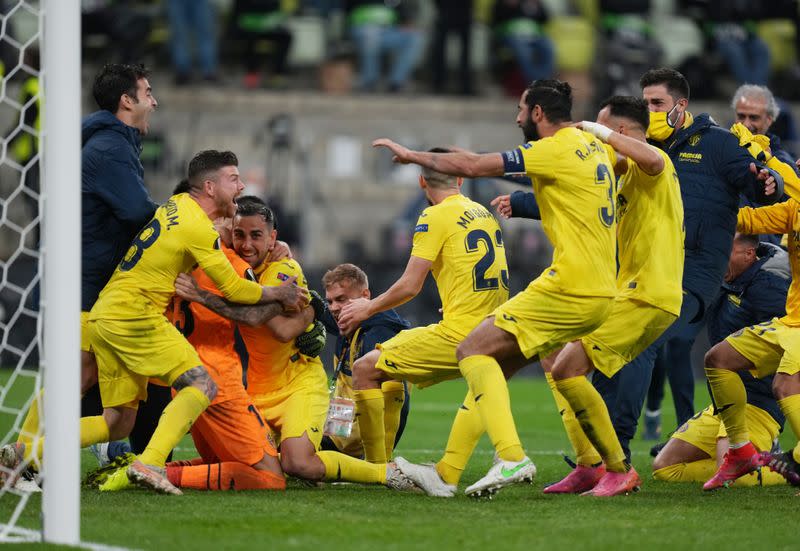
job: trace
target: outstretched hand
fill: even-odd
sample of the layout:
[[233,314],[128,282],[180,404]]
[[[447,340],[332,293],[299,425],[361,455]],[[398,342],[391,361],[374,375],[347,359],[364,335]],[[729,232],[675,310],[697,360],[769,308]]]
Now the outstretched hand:
[[510,202],[510,195],[502,195],[495,198],[490,202],[490,205],[493,206],[502,217],[507,219],[511,217],[512,213],[512,210]]
[[373,141],[372,146],[375,147],[384,147],[390,150],[393,154],[392,160],[396,163],[407,164],[412,162],[410,156],[411,150],[387,138],[381,138]]

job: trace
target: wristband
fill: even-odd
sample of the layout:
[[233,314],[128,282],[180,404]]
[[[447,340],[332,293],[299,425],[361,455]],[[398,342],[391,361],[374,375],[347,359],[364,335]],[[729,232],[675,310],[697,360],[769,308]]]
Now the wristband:
[[608,139],[613,130],[601,124],[593,122],[587,121],[582,121],[581,125],[583,130],[595,136],[604,142],[607,142]]

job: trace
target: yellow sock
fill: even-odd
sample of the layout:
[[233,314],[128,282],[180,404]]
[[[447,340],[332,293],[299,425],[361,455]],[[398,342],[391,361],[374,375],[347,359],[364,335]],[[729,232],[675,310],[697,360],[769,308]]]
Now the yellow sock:
[[109,441],[109,427],[101,414],[100,416],[82,417],[80,420],[80,444],[81,448],[86,447],[92,444],[105,442]]
[[458,410],[449,435],[444,455],[436,465],[436,469],[441,477],[447,484],[458,485],[462,474],[484,430],[480,415],[477,410],[472,392],[468,391],[463,403]]
[[354,390],[354,399],[359,427],[366,460],[372,463],[385,464],[387,460],[386,453],[386,442],[384,424],[384,397],[381,388],[376,389]]
[[21,427],[17,441],[25,444],[25,462],[33,462],[38,471],[41,465],[43,449],[43,436],[41,432],[39,412],[39,406],[43,396],[43,392],[41,390],[33,400]]
[[554,397],[563,424],[569,440],[576,456],[576,462],[578,465],[589,466],[596,465],[602,461],[600,455],[586,436],[575,416],[574,412],[565,398],[558,390],[550,372],[545,372],[545,377]]
[[164,467],[167,456],[189,430],[192,424],[208,406],[210,402],[207,396],[200,390],[192,386],[187,386],[178,392],[164,410],[156,428],[146,448],[139,458],[144,464]]
[[[796,437],[800,441],[800,394],[796,394],[777,401],[784,415]],[[793,454],[795,461],[800,461],[800,443],[793,449]]]
[[381,389],[384,400],[384,412],[383,416],[384,422],[385,443],[386,459],[392,458],[394,446],[400,422],[401,413],[405,400],[405,388],[403,383],[399,381],[387,381],[382,384]]
[[591,442],[602,458],[608,470],[614,472],[624,472],[628,469],[625,464],[625,456],[615,432],[605,403],[598,392],[584,376],[579,376],[556,381],[556,387],[571,406],[584,433]]
[[746,422],[746,392],[742,380],[737,373],[728,370],[706,367],[705,372],[711,389],[714,405],[724,423],[731,445],[739,444],[749,441],[749,435]]
[[329,451],[321,451],[316,453],[325,466],[325,476],[326,480],[335,481],[346,481],[373,484],[384,484],[386,480],[386,464],[377,464],[354,458],[339,452]]
[[653,471],[653,477],[658,480],[674,482],[704,482],[711,478],[716,473],[718,466],[714,459],[709,458],[687,463],[679,463],[672,465]]
[[500,459],[507,461],[521,461],[525,456],[516,429],[510,405],[510,400],[507,384],[500,366],[496,360],[490,356],[482,355],[473,355],[465,358],[459,362],[459,368],[475,398],[475,402],[483,425],[487,432]]
[[[688,463],[680,463],[653,471],[653,477],[658,480],[676,482],[705,482],[716,473],[718,466],[714,459],[709,458]],[[787,483],[783,476],[764,467],[760,473],[756,472],[750,473],[737,479],[733,485],[738,487],[778,485]]]

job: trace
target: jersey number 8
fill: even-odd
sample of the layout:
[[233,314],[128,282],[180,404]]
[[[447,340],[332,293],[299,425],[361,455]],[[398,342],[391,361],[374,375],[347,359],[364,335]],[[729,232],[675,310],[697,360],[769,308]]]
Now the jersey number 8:
[[124,258],[120,263],[119,268],[123,272],[131,270],[140,260],[145,249],[153,245],[159,236],[161,229],[160,222],[155,218],[145,225],[133,241]]

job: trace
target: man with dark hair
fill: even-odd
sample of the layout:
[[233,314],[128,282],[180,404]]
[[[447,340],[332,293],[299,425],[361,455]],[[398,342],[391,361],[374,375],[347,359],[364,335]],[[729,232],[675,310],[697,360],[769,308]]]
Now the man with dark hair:
[[127,469],[129,481],[167,493],[181,493],[166,477],[164,466],[168,454],[217,394],[217,387],[192,346],[164,316],[178,275],[199,265],[228,300],[247,304],[275,303],[277,309],[296,310],[306,305],[306,293],[292,285],[277,288],[267,288],[239,277],[222,251],[219,235],[209,221],[222,217],[232,217],[236,209],[235,197],[243,190],[234,154],[204,150],[193,159],[191,165],[206,167],[206,171],[194,175],[189,193],[175,195],[157,209],[153,217],[136,236],[91,310],[87,325],[89,343],[97,358],[100,390],[104,408],[102,416],[82,417],[81,422],[81,441],[83,446],[123,438],[130,432],[139,402],[147,397],[147,381],[154,376],[173,388],[176,394],[165,409],[145,450]]
[[647,134],[651,143],[667,152],[673,163],[679,179],[685,217],[685,257],[683,277],[683,300],[679,318],[660,338],[613,378],[595,372],[593,382],[605,399],[616,431],[626,456],[630,457],[629,441],[633,438],[648,388],[655,358],[661,349],[670,368],[670,380],[676,402],[678,422],[682,423],[694,414],[693,397],[694,381],[690,358],[691,347],[703,323],[705,312],[716,295],[727,265],[735,228],[740,194],[749,189],[761,203],[772,203],[782,195],[782,178],[750,156],[734,135],[716,125],[708,114],[694,116],[686,110],[689,100],[689,86],[682,74],[672,69],[661,68],[649,71],[639,80],[651,114]]
[[[82,230],[81,263],[82,268],[81,317],[81,392],[84,396],[97,382],[97,364],[89,343],[86,328],[89,312],[136,234],[152,216],[156,208],[144,184],[142,164],[139,159],[142,137],[149,129],[149,118],[158,105],[148,80],[148,70],[142,65],[106,64],[96,77],[93,86],[93,95],[100,109],[84,118],[82,125]],[[26,446],[26,459],[35,461],[42,451],[34,449],[34,439],[41,448],[41,438],[36,439],[39,429],[39,398],[33,401],[23,425],[18,443]],[[156,420],[169,396],[169,391],[153,388],[151,407],[156,409]],[[98,413],[100,409],[99,398],[95,390],[82,403],[83,414]],[[135,433],[142,432],[143,437],[137,441],[137,451],[141,451],[153,430],[142,426]]]
[[[544,493],[590,493],[597,496],[612,496],[628,493],[640,484],[639,476],[626,459],[614,432],[607,410],[601,397],[585,377],[596,370],[610,377],[655,340],[677,317],[680,311],[683,258],[683,211],[678,182],[671,162],[666,153],[646,143],[645,134],[649,118],[647,104],[640,98],[616,96],[604,101],[595,123],[584,121],[579,126],[604,141],[619,177],[617,206],[619,266],[617,278],[618,293],[610,314],[601,326],[578,342],[569,343],[555,357],[541,362],[576,457],[576,466],[564,479],[545,488]],[[502,215],[541,218],[534,194],[516,192],[493,201]]]
[[[711,344],[715,345],[736,331],[785,315],[787,294],[791,281],[788,254],[777,246],[767,243],[759,243],[758,236],[739,233],[735,237],[727,271],[720,292],[708,312],[708,333]],[[712,404],[695,415],[675,431],[653,462],[653,477],[659,480],[704,482],[713,476],[729,446],[728,434],[720,416]],[[752,441],[759,451],[768,451],[782,429],[785,419],[772,391],[773,375],[758,380],[749,372],[739,371],[747,395],[746,414],[746,425]],[[737,480],[736,485],[753,485],[786,484],[782,475],[763,469]]]
[[[545,358],[566,344],[587,335],[602,324],[611,309],[616,290],[615,233],[616,194],[611,162],[604,146],[595,136],[574,127],[571,122],[572,94],[568,83],[555,80],[537,80],[530,84],[519,99],[516,121],[528,143],[503,153],[474,154],[469,152],[439,153],[412,151],[387,139],[376,140],[372,145],[390,148],[397,162],[418,164],[445,174],[468,177],[518,175],[530,176],[538,200],[544,230],[554,246],[553,263],[522,292],[498,307],[474,328],[457,347],[458,370],[467,381],[470,393],[465,407],[476,412],[493,444],[499,459],[482,479],[465,490],[471,496],[490,495],[507,485],[533,479],[535,467],[522,448],[511,411],[507,385],[501,368]],[[437,472],[443,482],[452,486],[461,474],[454,465],[449,472],[437,463]],[[472,436],[462,434],[458,443],[460,448],[467,449]],[[476,279],[474,290],[480,290],[483,282]],[[476,274],[480,272],[481,262],[475,265]]]
[[[298,345],[297,338],[312,329],[308,318],[300,314],[283,315],[259,320],[252,317],[253,307],[232,304],[206,291],[198,292],[192,283],[184,285],[189,276],[182,275],[175,287],[182,298],[194,301],[237,323],[248,351],[247,391],[260,415],[270,428],[280,447],[280,464],[286,474],[308,480],[347,480],[353,482],[383,484],[396,489],[407,489],[414,487],[390,464],[373,465],[335,451],[319,451],[328,403],[327,381],[320,358],[306,355]],[[233,244],[237,254],[250,265],[257,280],[267,288],[281,287],[295,280],[302,289],[308,286],[298,261],[288,258],[271,261],[268,254],[277,237],[273,213],[258,197],[249,196],[240,199],[233,226]]]

